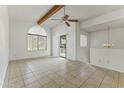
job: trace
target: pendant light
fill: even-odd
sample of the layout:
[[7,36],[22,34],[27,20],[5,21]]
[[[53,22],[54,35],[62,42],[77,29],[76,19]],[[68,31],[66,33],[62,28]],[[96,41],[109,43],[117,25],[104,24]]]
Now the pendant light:
[[114,46],[114,44],[110,42],[110,26],[108,26],[107,35],[107,43],[103,44],[103,47],[106,48],[113,48]]

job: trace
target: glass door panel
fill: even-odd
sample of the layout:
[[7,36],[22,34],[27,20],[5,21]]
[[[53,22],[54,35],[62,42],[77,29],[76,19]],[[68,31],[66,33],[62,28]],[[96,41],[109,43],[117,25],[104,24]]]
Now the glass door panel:
[[60,56],[62,57],[66,57],[66,35],[62,35],[61,37],[60,35]]

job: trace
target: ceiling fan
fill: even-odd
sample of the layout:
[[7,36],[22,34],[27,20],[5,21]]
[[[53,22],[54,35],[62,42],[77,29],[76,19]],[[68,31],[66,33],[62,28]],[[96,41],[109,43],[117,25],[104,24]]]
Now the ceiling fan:
[[70,16],[69,15],[65,13],[65,5],[64,8],[64,16],[59,19],[50,19],[55,21],[59,20],[62,20],[68,27],[72,26],[68,23],[71,22],[78,22],[78,20],[76,19],[69,19]]

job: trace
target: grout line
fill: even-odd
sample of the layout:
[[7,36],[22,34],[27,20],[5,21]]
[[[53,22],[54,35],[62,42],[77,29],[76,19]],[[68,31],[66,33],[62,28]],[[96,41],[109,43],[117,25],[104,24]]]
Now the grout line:
[[118,72],[118,79],[117,86],[119,89],[119,85],[120,77],[120,72]]
[[87,82],[91,77],[91,75],[92,75],[96,72],[94,72],[90,75],[89,75],[87,79],[79,86],[79,88]]
[[117,72],[113,71],[113,80],[112,84],[113,82],[113,86],[115,82],[115,86],[112,87],[118,88],[117,87],[116,77],[116,73]]
[[[113,85],[111,86],[115,87],[117,86],[114,86],[114,81],[115,83],[114,76],[114,72],[113,70],[111,74],[112,74],[112,82]],[[111,76],[111,75],[110,75],[110,76]]]
[[101,82],[98,87],[99,89],[102,84],[106,76],[107,72],[106,72]]
[[[34,73],[38,71],[42,71],[40,69],[36,71],[34,71],[29,67],[31,66],[27,64],[27,61],[25,61],[24,63],[24,67],[25,65],[26,67],[27,68],[31,71],[28,73],[22,74],[21,65],[17,63],[17,68],[19,65],[19,69],[20,73],[19,71],[20,75],[17,76],[16,75],[16,79],[18,76],[19,78],[21,74],[21,77],[24,84],[25,89],[26,88],[26,84],[25,84],[23,76],[28,74],[31,73],[34,75],[32,76],[36,79],[36,83],[37,81],[41,86],[42,88],[42,84],[40,83],[40,79],[38,79]],[[112,70],[112,72],[109,72],[111,79],[113,79],[112,83],[113,85],[116,81],[116,87],[119,87],[120,76],[120,72],[116,73],[115,74]],[[83,85],[91,78],[93,77],[91,76],[95,74],[95,70],[94,72],[90,72],[90,74],[87,74],[85,79],[79,87],[79,88]],[[109,70],[108,71],[104,71],[104,70],[103,68],[104,76],[103,75],[101,79],[98,83],[97,85],[99,88],[102,84],[105,78],[106,77]],[[73,85],[76,87],[75,85],[70,82],[69,82],[68,78],[67,80],[64,76],[63,78],[62,75],[58,75],[56,72],[58,72],[59,71],[55,71],[55,72],[51,73],[50,74],[56,73],[55,74],[61,77],[67,81],[65,84],[68,84],[69,83]],[[52,79],[49,77],[47,78],[50,78],[50,80],[51,80],[55,81],[55,82],[60,89],[64,84],[60,85],[56,83],[57,82],[53,79]],[[83,66],[85,67],[80,67],[83,68],[89,71],[89,66]],[[9,87],[9,79],[10,79],[8,75],[8,82],[7,86]],[[71,77],[72,75],[72,78],[76,78],[75,74],[74,77],[72,73]],[[50,75],[48,74],[46,74],[46,76]],[[50,69],[46,70],[49,71],[50,71]],[[10,75],[10,72],[7,74]],[[71,65],[73,66],[72,63]],[[100,70],[99,68],[98,71]],[[44,73],[47,71],[43,72]],[[76,70],[75,68],[74,70]],[[88,73],[87,71],[86,73]],[[31,82],[30,84],[32,84]],[[10,69],[11,71],[11,68]]]
[[[78,87],[80,88],[83,84],[84,86],[85,82],[87,82],[91,75],[92,75],[96,72],[93,72],[92,74],[88,76],[88,78]],[[84,69],[86,69],[90,66],[88,66]]]
[[[113,82],[115,82],[116,86],[114,87],[117,88],[116,76],[116,72],[114,70],[113,75]],[[113,84],[114,84],[115,83],[113,83]]]
[[[23,76],[22,73],[20,65],[19,64],[19,68],[21,75],[22,77]],[[22,78],[23,80],[22,80],[24,84],[24,88],[25,86],[26,88],[25,83],[23,77]]]

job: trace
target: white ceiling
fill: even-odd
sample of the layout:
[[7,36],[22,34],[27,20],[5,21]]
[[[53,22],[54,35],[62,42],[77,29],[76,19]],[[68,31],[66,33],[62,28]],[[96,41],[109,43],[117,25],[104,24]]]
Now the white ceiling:
[[[66,6],[66,13],[70,15],[70,18],[79,19],[79,21],[83,21],[99,16],[112,11],[122,8],[124,8],[124,6],[119,6],[115,5],[115,6],[113,5],[109,6],[105,5],[107,6],[99,5],[68,5],[70,6]],[[18,6],[9,6],[9,13],[10,19],[15,20],[22,20],[35,22],[45,14],[52,6],[48,5],[40,5],[42,6],[32,5],[20,6],[16,5]],[[45,24],[49,26],[49,27],[53,27],[61,21],[54,21],[50,19],[55,18],[59,18],[63,16],[63,9],[60,10],[60,11],[55,14],[44,23]],[[86,29],[90,31],[90,30],[94,31],[95,29],[97,30],[101,29],[106,28],[106,25],[104,24],[101,25],[93,27]],[[113,24],[117,24],[114,26],[118,26],[123,25],[120,23],[124,23],[124,20],[120,20],[116,22],[113,22]]]
[[88,27],[90,28],[85,28],[85,30],[89,32],[98,31],[107,30],[109,25],[111,30],[112,29],[120,28],[124,27],[124,19],[118,19],[120,20],[116,20],[102,24],[94,26]]
[[46,5],[12,5],[8,6],[9,8],[9,15],[10,19],[15,20],[31,21],[35,22],[45,14],[52,6]]

